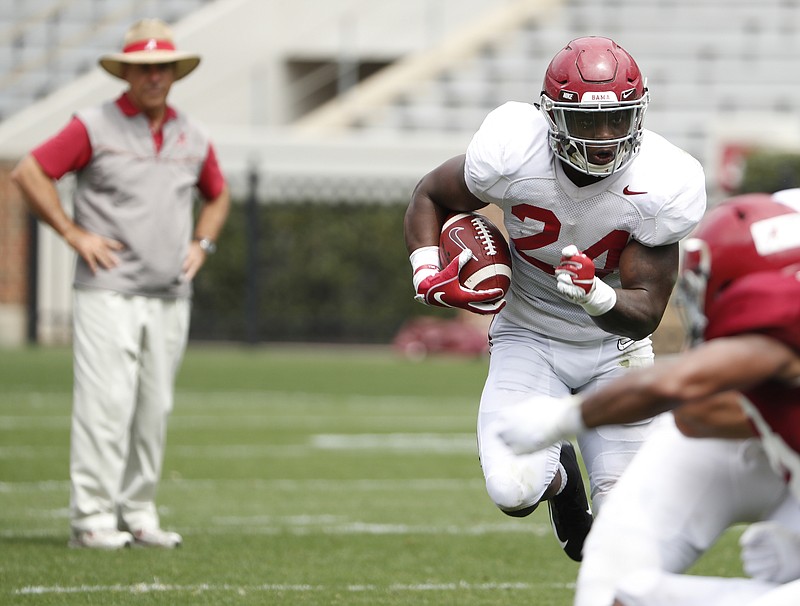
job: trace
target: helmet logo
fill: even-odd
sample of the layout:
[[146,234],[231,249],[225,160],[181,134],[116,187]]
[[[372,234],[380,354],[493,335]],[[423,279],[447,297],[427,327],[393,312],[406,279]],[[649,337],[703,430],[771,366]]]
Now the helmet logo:
[[621,93],[621,100],[626,100],[630,97],[635,93],[635,88],[631,88]]
[[782,252],[793,249],[800,248],[800,214],[795,213],[768,218],[753,223],[750,228],[755,247],[758,253],[763,256]]
[[613,91],[599,92],[586,91],[581,98],[581,103],[585,103],[590,102],[590,103],[605,102],[617,102],[618,100],[616,95]]
[[559,93],[559,101],[571,102],[575,102],[579,96],[576,92],[564,90],[560,90]]

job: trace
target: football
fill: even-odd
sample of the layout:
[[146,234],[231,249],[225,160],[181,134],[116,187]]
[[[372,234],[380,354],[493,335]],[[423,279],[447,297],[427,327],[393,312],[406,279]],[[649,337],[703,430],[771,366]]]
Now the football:
[[465,249],[472,251],[472,259],[465,264],[459,275],[459,280],[463,286],[475,290],[483,290],[493,288],[501,288],[505,296],[511,284],[511,253],[507,242],[501,230],[484,216],[477,213],[457,213],[449,216],[444,223],[440,236],[440,258],[443,268]]

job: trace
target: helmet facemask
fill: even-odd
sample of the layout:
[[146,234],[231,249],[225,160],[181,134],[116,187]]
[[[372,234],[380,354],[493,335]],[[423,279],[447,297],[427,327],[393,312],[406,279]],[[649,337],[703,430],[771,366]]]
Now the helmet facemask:
[[602,94],[614,99],[597,102],[565,102],[555,101],[545,94],[541,95],[540,108],[549,124],[549,140],[551,148],[557,156],[581,172],[592,176],[605,177],[627,166],[639,151],[642,139],[642,126],[649,98],[646,87],[643,97],[630,101],[617,101],[614,92]]
[[707,291],[711,268],[711,252],[707,242],[697,238],[689,238],[683,242],[683,266],[676,287],[676,307],[688,336],[689,345],[693,346],[702,341],[708,321],[705,311]]
[[690,237],[682,241],[681,270],[676,289],[676,303],[692,345],[704,339],[710,320],[715,317],[718,302],[727,290],[750,275],[794,271],[800,266],[800,212],[765,193],[751,193],[732,197],[709,209]]

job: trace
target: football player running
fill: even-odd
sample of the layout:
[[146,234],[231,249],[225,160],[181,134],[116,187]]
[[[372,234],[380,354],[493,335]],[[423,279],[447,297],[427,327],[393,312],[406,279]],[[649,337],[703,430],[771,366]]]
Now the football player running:
[[[576,591],[576,605],[683,606],[800,605],[800,371],[800,190],[787,190],[773,194],[749,194],[732,198],[712,208],[684,247],[684,263],[678,289],[689,331],[698,344],[669,362],[628,374],[594,393],[556,399],[537,397],[536,405],[548,408],[547,419],[530,414],[528,405],[507,410],[494,427],[503,442],[522,456],[592,427],[633,421],[674,409],[682,431],[693,435],[698,424],[682,422],[688,411],[712,411],[703,418],[701,435],[732,435],[733,422],[720,423],[719,411],[743,411],[761,440],[696,440],[684,437],[666,423],[639,452],[609,497],[588,539]],[[753,579],[734,579],[680,575],[710,545],[728,524],[747,516],[772,518],[749,527],[741,537],[743,568]],[[763,467],[768,460],[776,474]]]
[[[495,316],[490,329],[491,357],[477,420],[479,455],[488,494],[500,510],[511,516],[525,517],[547,500],[555,534],[569,557],[580,562],[584,540],[593,521],[573,445],[555,441],[544,450],[516,458],[489,428],[503,410],[536,395],[560,397],[591,392],[631,368],[653,364],[651,335],[661,321],[678,273],[678,241],[688,234],[706,210],[705,175],[697,160],[642,125],[650,97],[644,78],[634,59],[611,39],[585,36],[572,41],[555,55],[546,71],[539,104],[508,102],[490,113],[463,154],[450,159],[423,177],[413,193],[403,225],[418,300]],[[492,203],[502,209],[513,255],[512,286],[504,300],[494,291],[472,291],[453,281],[461,258],[442,269],[437,248],[441,226],[450,211],[476,211]],[[581,432],[576,438],[590,479],[592,505],[596,511],[654,424],[647,420]],[[544,411],[533,407],[532,418]]]

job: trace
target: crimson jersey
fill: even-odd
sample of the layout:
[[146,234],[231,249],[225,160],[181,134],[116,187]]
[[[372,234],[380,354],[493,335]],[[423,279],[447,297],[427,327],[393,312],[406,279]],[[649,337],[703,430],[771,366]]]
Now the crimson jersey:
[[609,337],[582,308],[557,291],[554,272],[565,246],[573,244],[594,260],[597,276],[613,287],[620,287],[619,263],[622,251],[631,239],[650,247],[673,244],[689,233],[704,213],[706,201],[704,171],[696,160],[655,133],[645,130],[641,151],[626,168],[585,187],[578,187],[564,174],[561,163],[550,148],[547,123],[539,110],[530,103],[509,102],[492,111],[474,136],[466,152],[465,180],[471,192],[484,202],[496,204],[504,211],[504,223],[512,243],[512,284],[502,316],[517,325],[563,341],[584,342],[601,340]]
[[[723,292],[708,311],[709,323],[704,334],[707,340],[746,333],[757,333],[769,336],[800,353],[800,267],[794,267],[792,271],[755,273],[742,278]],[[776,470],[789,480],[792,492],[800,499],[800,381],[793,384],[770,380],[745,392],[745,409],[762,438],[764,446]]]

